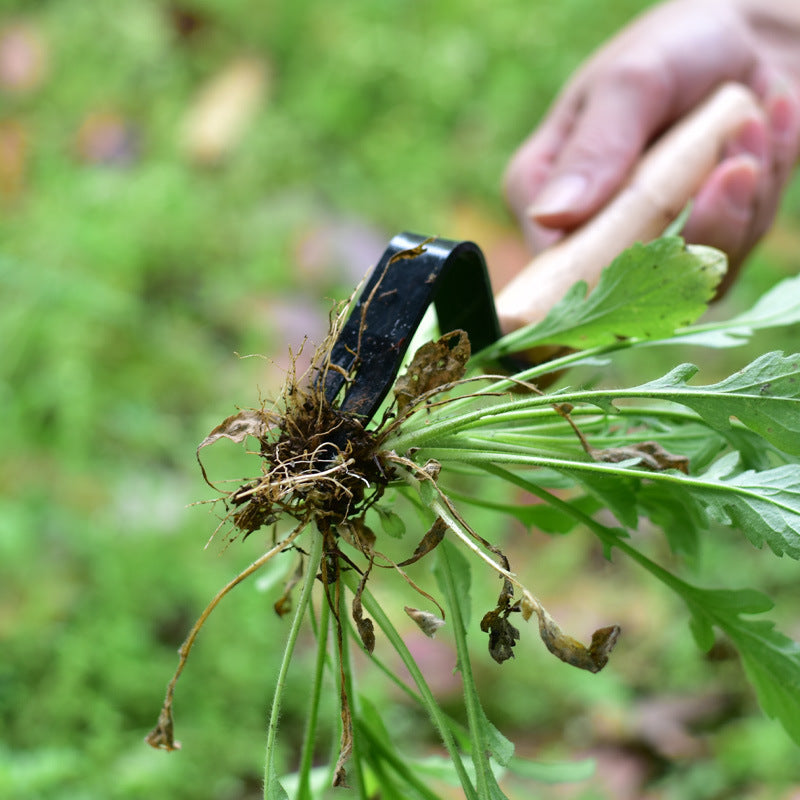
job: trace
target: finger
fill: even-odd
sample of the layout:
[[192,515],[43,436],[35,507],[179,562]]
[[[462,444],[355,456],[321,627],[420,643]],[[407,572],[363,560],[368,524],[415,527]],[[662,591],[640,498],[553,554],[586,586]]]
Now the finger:
[[569,136],[579,107],[568,95],[558,100],[537,129],[516,151],[509,162],[503,178],[503,188],[507,204],[522,224],[527,219],[526,210],[545,184],[549,181],[558,153]]
[[779,206],[783,191],[790,178],[800,151],[800,97],[789,83],[779,82],[764,101],[767,123],[768,149],[768,161],[764,179],[762,194],[752,228],[751,235],[754,242],[764,234],[771,224]]
[[657,64],[642,64],[639,57],[635,65],[615,64],[612,73],[593,87],[571,131],[569,138],[560,150],[549,181],[536,196],[527,213],[534,222],[553,228],[570,228],[576,226],[600,209],[619,187],[653,135],[664,125],[671,106],[670,82],[664,70]]
[[720,163],[711,174],[695,199],[691,215],[683,232],[688,241],[716,247],[728,255],[730,272],[735,272],[748,238],[748,230],[754,216],[759,189],[759,183],[763,174],[763,163],[753,156],[745,153],[727,159]]
[[752,249],[773,223],[785,187],[790,177],[800,149],[800,99],[790,85],[778,82],[764,100],[765,120],[748,122],[728,146],[725,159],[710,176],[695,201],[692,215],[684,231],[687,240],[711,245],[723,250],[729,257],[729,270],[723,283],[722,292],[732,283],[741,265]]

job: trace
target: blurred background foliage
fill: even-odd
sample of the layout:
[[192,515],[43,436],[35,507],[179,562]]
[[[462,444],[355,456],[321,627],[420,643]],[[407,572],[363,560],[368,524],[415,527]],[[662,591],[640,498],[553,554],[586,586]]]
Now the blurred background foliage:
[[[579,60],[648,3],[636,0],[483,3],[476,0],[342,0],[337,2],[3,0],[0,4],[0,461],[0,798],[201,798],[235,800],[259,797],[266,713],[286,625],[271,611],[276,589],[252,580],[227,599],[202,636],[176,697],[181,754],[153,752],[141,741],[155,719],[181,641],[196,614],[224,582],[259,553],[266,535],[224,552],[202,548],[217,521],[206,505],[186,507],[211,495],[194,464],[194,447],[221,418],[277,390],[290,348],[321,339],[331,299],[346,296],[396,231],[405,229],[473,239],[483,246],[497,277],[524,263],[526,255],[502,204],[499,181],[506,162]],[[734,658],[705,659],[690,642],[682,609],[622,564],[606,564],[583,534],[554,540],[510,527],[507,546],[566,629],[582,635],[613,618],[626,632],[610,667],[599,676],[579,674],[550,658],[527,631],[515,661],[498,668],[478,645],[476,663],[489,715],[525,755],[540,759],[592,756],[599,761],[594,780],[554,791],[508,782],[510,794],[579,798],[798,798],[798,754],[778,727],[760,717]],[[782,597],[783,628],[798,637],[796,567],[719,540],[690,569],[706,584],[761,586]],[[783,274],[796,273],[800,193],[791,191],[778,226],[717,315],[744,307]],[[361,669],[358,686],[378,701],[401,746],[424,752],[437,748],[427,724],[375,671]],[[409,642],[450,710],[461,714],[448,637],[428,642],[409,631]],[[302,648],[282,724],[285,764],[290,769],[305,707]],[[208,456],[214,474],[238,475],[247,468],[238,447]],[[740,352],[706,361],[709,376],[745,359]],[[387,581],[385,603],[400,615],[403,602]],[[786,332],[755,347],[792,347]],[[627,363],[629,374],[654,367],[649,363]],[[652,546],[667,560],[659,537]]]

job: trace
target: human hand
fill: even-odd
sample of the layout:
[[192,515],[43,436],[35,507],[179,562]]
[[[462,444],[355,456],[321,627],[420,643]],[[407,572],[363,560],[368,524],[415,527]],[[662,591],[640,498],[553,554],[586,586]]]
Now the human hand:
[[[518,150],[507,169],[505,183],[507,198],[535,252],[545,248],[598,212],[621,185],[652,139],[690,111],[721,83],[732,80],[748,85],[760,99],[764,114],[747,122],[727,144],[721,159],[696,196],[684,234],[690,240],[718,247],[728,253],[730,266],[728,282],[751,249],[770,226],[800,147],[800,76],[791,73],[770,46],[770,37],[761,33],[735,3],[676,0],[658,7],[634,22],[593,56],[567,85],[538,129]],[[800,32],[793,46],[800,52]]]

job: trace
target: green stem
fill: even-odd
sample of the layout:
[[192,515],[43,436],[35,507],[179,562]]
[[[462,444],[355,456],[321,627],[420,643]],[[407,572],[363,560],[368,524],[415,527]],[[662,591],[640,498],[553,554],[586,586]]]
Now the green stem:
[[[432,720],[437,728],[457,772],[467,800],[481,800],[465,768],[447,718],[441,709],[414,659],[397,631],[371,593],[365,590],[362,595],[362,604],[374,621],[383,632],[401,659],[418,688],[421,699]],[[351,573],[346,573],[342,577],[350,590],[355,593],[358,584],[357,577]]]
[[352,747],[348,771],[348,776],[352,778],[355,796],[367,800],[359,743],[355,734],[355,721],[358,715],[358,701],[353,688],[353,674],[350,656],[350,628],[347,622],[349,614],[342,585],[343,572],[340,576],[338,591],[338,612],[341,631],[340,666],[340,674],[344,682],[344,692],[348,700],[351,719]]
[[371,749],[405,782],[416,791],[418,795],[426,800],[441,800],[438,796],[428,788],[422,779],[418,777],[408,765],[396,752],[392,750],[377,736],[373,736],[371,730],[365,725],[359,721],[357,727],[359,734],[369,739]]
[[448,544],[444,541],[438,551],[437,556],[442,567],[441,572],[449,614],[452,622],[458,657],[458,667],[461,672],[467,718],[471,741],[471,753],[476,775],[477,790],[479,797],[488,799],[491,795],[491,786],[494,781],[487,755],[488,745],[485,733],[484,716],[475,688],[466,636],[466,630],[460,604],[465,601],[457,592],[448,554]]
[[307,565],[306,575],[289,632],[286,645],[278,675],[268,727],[264,776],[264,800],[276,800],[287,797],[278,780],[275,765],[277,731],[283,695],[285,688],[288,671],[296,642],[311,595],[322,552],[322,536],[316,535],[311,537],[311,545]]
[[672,574],[665,570],[615,534],[615,532],[571,504],[549,491],[538,486],[533,482],[524,480],[501,468],[491,466],[488,471],[503,479],[520,486],[546,502],[568,514],[594,532],[609,549],[615,548],[624,553],[642,566],[662,582],[683,596],[688,585]]
[[[310,783],[310,775],[313,764],[313,757],[316,741],[317,727],[323,680],[326,663],[330,610],[327,602],[323,600],[320,606],[320,618],[316,633],[317,637],[317,651],[309,706],[299,767],[297,800],[310,800],[311,796]],[[313,615],[313,611],[309,606],[309,612]]]

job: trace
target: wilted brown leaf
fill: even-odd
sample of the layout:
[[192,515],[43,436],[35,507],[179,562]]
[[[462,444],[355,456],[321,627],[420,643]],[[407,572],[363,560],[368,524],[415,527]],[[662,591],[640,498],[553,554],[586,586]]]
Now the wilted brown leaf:
[[602,628],[594,632],[588,648],[578,641],[562,632],[559,626],[537,599],[527,589],[523,594],[520,607],[523,619],[527,621],[535,613],[538,619],[540,635],[548,650],[561,660],[573,666],[595,673],[600,671],[607,664],[610,653],[615,645],[621,629],[616,625]]
[[612,463],[616,463],[635,458],[639,458],[639,466],[651,471],[663,471],[671,469],[676,469],[688,475],[689,469],[689,462],[687,457],[670,453],[655,441],[647,441],[624,446],[601,449],[589,448],[588,452],[597,461]]
[[361,599],[372,564],[370,562],[370,568],[368,568],[362,577],[352,603],[352,616],[357,628],[360,637],[364,646],[371,655],[374,651],[375,641],[374,626],[372,620],[363,616],[362,600]]
[[149,732],[145,738],[146,743],[157,749],[163,749],[169,751],[179,750],[182,744],[174,739],[173,728],[173,721],[170,704],[165,703],[160,713],[156,726]]
[[393,389],[397,405],[398,415],[402,416],[409,407],[422,395],[452,382],[460,380],[464,375],[467,361],[472,353],[467,333],[459,329],[446,334],[436,341],[427,343],[418,349],[404,374],[398,378]]
[[400,567],[405,567],[414,563],[433,550],[443,539],[448,529],[447,525],[441,518],[437,518],[431,527],[417,546],[411,557],[397,564]]
[[304,574],[303,567],[303,561],[301,556],[297,567],[286,581],[284,587],[284,591],[281,597],[275,602],[273,607],[276,613],[280,617],[285,616],[291,609],[291,593],[293,589],[302,578]]
[[363,517],[343,520],[337,527],[337,531],[346,542],[363,553],[368,556],[374,554],[374,547],[376,540],[375,534],[365,523]]
[[252,436],[260,440],[264,438],[276,421],[273,415],[261,409],[246,409],[228,417],[211,431],[208,435],[198,446],[197,451],[222,438],[227,438],[234,442],[239,443],[243,442],[248,436]]
[[480,623],[481,630],[489,633],[489,653],[498,664],[513,657],[513,648],[520,637],[519,630],[508,621],[508,615],[511,609],[505,609],[497,608],[485,614]]
[[603,628],[593,632],[591,644],[588,648],[575,639],[563,633],[553,619],[546,614],[541,614],[539,618],[539,626],[540,636],[550,652],[566,663],[593,673],[599,672],[607,663],[611,651],[615,645],[621,629],[616,625]]
[[440,627],[446,624],[444,620],[429,612],[407,606],[405,606],[404,610],[426,636],[433,638]]

